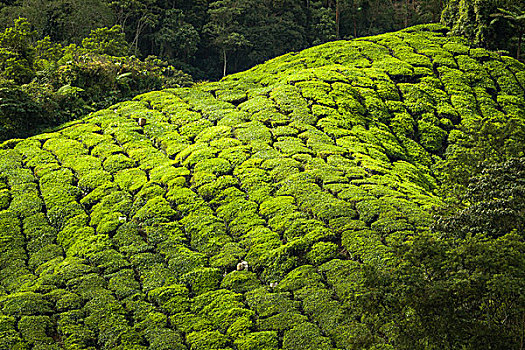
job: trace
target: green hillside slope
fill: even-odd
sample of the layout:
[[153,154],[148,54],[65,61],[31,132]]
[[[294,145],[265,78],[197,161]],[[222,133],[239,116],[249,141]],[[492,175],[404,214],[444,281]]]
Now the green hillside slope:
[[[118,349],[151,350],[186,349],[361,349],[389,342],[389,325],[383,320],[364,320],[356,299],[373,294],[363,282],[369,264],[389,270],[395,245],[430,229],[431,210],[444,202],[432,166],[456,145],[460,148],[463,130],[487,121],[496,123],[525,116],[525,67],[516,61],[481,49],[469,49],[461,39],[445,36],[446,28],[432,25],[358,40],[336,42],[283,56],[219,82],[145,94],[48,133],[3,143],[0,155],[0,349]],[[144,126],[137,125],[139,117],[147,119]]]

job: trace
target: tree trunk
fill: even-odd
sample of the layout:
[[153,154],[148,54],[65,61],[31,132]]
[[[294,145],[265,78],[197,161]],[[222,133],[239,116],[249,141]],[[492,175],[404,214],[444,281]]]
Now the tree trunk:
[[354,38],[357,38],[357,17],[358,13],[357,8],[355,1],[353,1],[353,11],[354,13],[353,18],[353,22]]
[[409,0],[405,0],[405,8],[406,14],[405,12],[404,27],[406,28],[408,27],[409,19]]
[[521,58],[521,48],[522,44],[523,32],[520,32],[518,35],[518,42],[517,55],[517,59],[520,60]]
[[227,57],[226,50],[227,49],[223,48],[223,63],[224,61],[223,70],[223,77],[227,76],[226,75],[227,69]]
[[524,345],[525,327],[525,311],[522,315],[522,326],[521,335],[520,346],[520,350],[524,350]]
[[138,47],[140,36],[142,32],[146,26],[146,20],[144,16],[139,19],[137,25],[134,38],[131,44],[132,49],[133,47],[134,54],[138,56]]
[[340,0],[336,0],[336,39],[339,40],[340,38]]

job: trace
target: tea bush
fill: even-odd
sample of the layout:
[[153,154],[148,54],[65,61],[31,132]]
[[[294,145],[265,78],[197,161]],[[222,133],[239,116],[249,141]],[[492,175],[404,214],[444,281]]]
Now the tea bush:
[[[424,329],[433,326],[420,309],[404,309],[396,304],[396,298],[411,295],[398,281],[405,268],[402,249],[419,249],[419,238],[429,235],[433,212],[459,192],[469,174],[476,172],[481,161],[522,155],[523,147],[523,66],[507,57],[481,49],[470,49],[459,39],[443,34],[446,28],[431,25],[378,36],[328,44],[276,59],[216,82],[150,92],[40,135],[7,141],[0,146],[0,347],[11,349],[396,349],[435,347],[436,338]],[[424,337],[413,346],[406,339],[416,335]],[[417,274],[413,283],[430,281]],[[138,125],[138,118],[146,118],[146,125]]]

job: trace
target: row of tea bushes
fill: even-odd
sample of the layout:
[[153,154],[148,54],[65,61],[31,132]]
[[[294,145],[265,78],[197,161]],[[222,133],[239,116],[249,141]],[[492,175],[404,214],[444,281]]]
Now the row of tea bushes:
[[481,49],[470,49],[458,38],[444,36],[441,26],[430,26],[346,42],[337,42],[281,57],[246,72],[190,88],[150,92],[44,134],[24,140],[12,140],[0,146],[0,349],[158,349],[290,349],[364,349],[379,344],[388,350],[388,320],[365,316],[364,304],[377,296],[364,285],[366,266],[390,270],[394,248],[430,228],[432,209],[442,205],[434,167],[453,148],[462,145],[464,132],[485,118],[497,122],[523,113],[523,70],[520,64]]

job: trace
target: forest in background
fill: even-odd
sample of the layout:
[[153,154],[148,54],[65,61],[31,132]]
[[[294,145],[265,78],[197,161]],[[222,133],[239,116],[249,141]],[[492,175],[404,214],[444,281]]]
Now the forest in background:
[[[339,41],[280,57],[220,81],[147,93],[36,136],[0,144],[0,295],[0,348],[26,350],[168,350],[269,350],[350,350],[522,349],[524,344],[525,286],[525,131],[525,64],[483,48],[470,48],[464,38],[446,35],[449,29],[440,25],[423,25],[392,33],[348,41]],[[146,125],[138,126],[137,119],[146,117]],[[250,269],[237,268],[244,259]]]
[[[92,114],[92,118],[31,139],[7,141],[0,152],[0,203],[4,253],[1,282],[8,294],[2,296],[0,344],[20,344],[24,350],[61,338],[67,349],[82,343],[119,349],[172,349],[184,342],[168,324],[176,324],[193,350],[234,343],[238,349],[273,348],[282,343],[285,349],[322,348],[330,335],[340,349],[524,349],[525,340],[525,242],[525,180],[524,64],[467,43],[521,58],[525,5],[511,0],[452,0],[442,4],[441,21],[462,38],[445,37],[446,28],[427,29],[428,40],[405,32],[331,44],[274,60],[251,71],[188,89],[155,92]],[[237,71],[297,44],[293,50],[340,38],[369,35],[429,20],[432,1],[279,2],[283,12],[278,16],[275,2],[240,1],[203,2],[199,13],[191,1],[174,8],[181,15],[173,27],[132,8],[146,3],[105,4],[107,12],[98,11],[98,1],[63,5],[66,12],[48,12],[57,1],[4,3],[1,14],[5,29],[0,35],[0,139],[36,132],[38,127],[61,123],[145,91],[193,84],[191,79],[219,79],[223,74]],[[262,315],[241,330],[223,320],[229,311],[214,289],[218,286],[247,295],[251,309],[266,311],[269,305],[281,305],[287,312]],[[48,270],[28,293],[23,287],[38,267],[63,256],[81,257],[94,266],[76,264],[80,280]],[[249,253],[250,271],[234,272],[223,278],[221,268],[233,269],[246,252],[224,233],[262,223],[266,226],[241,242]],[[438,215],[432,218],[414,205],[425,198],[412,183],[437,192],[444,205],[428,204],[425,210]],[[175,220],[186,224],[192,240],[168,241],[162,230],[179,228],[162,225]],[[344,91],[330,67],[334,62],[359,67],[345,72],[356,86]],[[147,245],[144,231],[164,253],[150,257],[168,263],[169,269],[139,258]],[[206,242],[209,232],[199,215],[228,225],[213,238],[225,245]],[[200,292],[218,305],[215,320],[198,308]],[[41,313],[51,297],[64,305],[58,320]],[[196,43],[180,35],[175,47],[154,37],[157,29],[172,40],[176,33],[193,32]],[[260,289],[259,276],[267,283],[272,273],[287,275],[272,291]],[[318,236],[295,237],[299,222],[306,227],[319,227]],[[287,119],[317,118],[316,130]],[[107,283],[99,272],[113,273],[113,267],[124,268]],[[287,238],[284,242],[266,234],[267,225]],[[156,305],[162,312],[141,313],[139,305]],[[107,234],[108,240],[84,245],[84,240]],[[168,287],[163,284],[174,272],[185,271]],[[141,130],[134,119],[147,115],[149,123]],[[236,212],[232,203],[243,203],[254,210]],[[80,310],[90,317],[76,325],[74,316]],[[132,219],[123,225],[115,205]],[[264,162],[256,159],[282,153],[287,156]],[[305,17],[293,17],[293,8],[320,11],[302,12]],[[293,316],[296,323],[274,319],[279,314]],[[378,258],[388,247],[389,268]],[[296,210],[288,216],[281,213],[280,203]],[[59,286],[67,285],[74,293],[59,295]],[[138,325],[126,323],[132,309]],[[181,258],[181,250],[190,247],[192,256]],[[287,84],[276,84],[280,75],[290,78]],[[189,18],[203,20],[202,26],[194,27]],[[340,230],[334,238],[324,226]],[[206,320],[195,326],[194,313]],[[262,203],[246,203],[266,194]],[[174,156],[183,166],[171,167]],[[51,233],[42,239],[42,226]],[[141,271],[138,279],[128,267]],[[82,203],[94,219],[88,220]]]
[[133,54],[140,58],[154,55],[191,74],[198,80],[214,80],[228,73],[241,71],[280,55],[337,39],[359,37],[397,30],[414,24],[439,22],[443,0],[416,1],[412,0],[261,0],[145,0],[91,0],[87,1],[71,0],[19,0],[15,1],[3,1],[0,12],[0,27],[12,26],[13,20],[21,16],[27,18],[41,38],[48,36],[51,41],[63,44],[80,43],[93,29],[119,25],[131,47]]
[[189,1],[169,0],[88,0],[25,0],[5,1],[0,2],[0,84],[0,140],[33,134],[45,127],[59,124],[151,90],[188,85],[195,81],[216,80],[228,74],[245,70],[274,57],[338,39],[348,39],[393,31],[417,24],[441,21],[452,29],[452,33],[466,36],[472,44],[489,49],[503,50],[519,59],[521,55],[522,38],[525,32],[525,4],[509,0],[480,0],[475,2],[462,0],[325,0],[321,1],[269,0],[195,0]]

